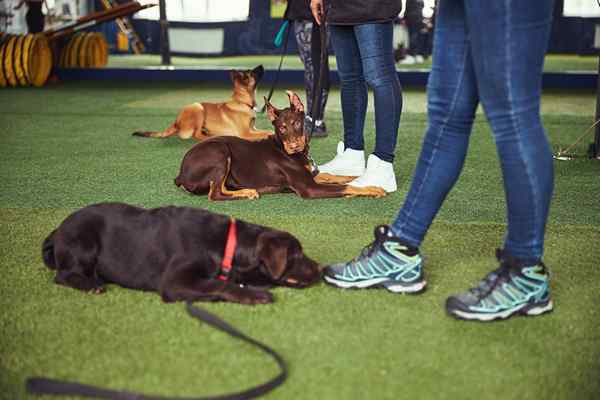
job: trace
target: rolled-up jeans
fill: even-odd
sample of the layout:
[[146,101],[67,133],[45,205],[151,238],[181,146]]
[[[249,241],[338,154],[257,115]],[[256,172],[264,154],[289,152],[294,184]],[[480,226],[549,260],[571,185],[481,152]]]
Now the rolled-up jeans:
[[542,258],[545,229],[553,187],[554,176],[552,154],[540,117],[540,103],[543,63],[551,26],[553,0],[441,0],[439,4],[434,37],[433,65],[428,84],[428,126],[409,192],[404,203],[391,227],[394,234],[410,245],[419,246],[448,193],[458,179],[464,163],[477,105],[481,102],[492,131],[501,165],[507,209],[507,230],[504,247],[507,253],[525,263],[536,263]]

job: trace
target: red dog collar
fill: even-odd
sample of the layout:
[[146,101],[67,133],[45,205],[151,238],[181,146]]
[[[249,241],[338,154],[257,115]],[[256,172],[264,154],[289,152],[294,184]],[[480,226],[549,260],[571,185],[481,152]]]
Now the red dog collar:
[[237,244],[237,236],[236,223],[235,219],[231,218],[228,233],[223,257],[220,270],[217,279],[224,281],[230,280],[229,279],[232,268],[232,263],[236,248]]

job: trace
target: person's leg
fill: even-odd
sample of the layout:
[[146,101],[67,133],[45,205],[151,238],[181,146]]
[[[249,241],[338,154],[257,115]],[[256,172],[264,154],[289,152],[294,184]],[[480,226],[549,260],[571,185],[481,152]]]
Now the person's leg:
[[402,106],[402,91],[395,67],[393,51],[393,22],[384,23],[364,24],[355,26],[354,29],[360,51],[363,73],[368,86],[372,89],[374,94],[376,142],[373,154],[368,157],[366,170],[364,174],[348,184],[359,187],[374,186],[382,187],[387,192],[395,192],[397,188],[393,163]]
[[474,61],[482,104],[492,129],[502,168],[507,204],[508,231],[504,250],[514,257],[526,263],[535,264],[542,259],[545,228],[553,187],[553,167],[552,152],[540,119],[540,106],[542,71],[552,21],[553,0],[544,0],[533,3],[514,0],[505,0],[498,2],[477,1],[467,0],[467,16],[470,23]]
[[439,3],[438,18],[435,28],[432,69],[429,77],[427,90],[428,108],[428,126],[409,192],[400,211],[391,226],[391,231],[405,243],[415,248],[419,247],[446,197],[459,177],[466,155],[472,126],[478,101],[478,96],[472,58],[465,19],[465,12],[462,1],[447,1]]
[[[317,24],[312,24],[311,37],[311,56],[313,66],[314,76],[312,92],[315,93],[319,84],[320,95],[316,99],[318,105],[315,109],[309,108],[309,125],[304,127],[306,131],[312,131],[312,138],[327,137],[327,132],[324,120],[324,110],[326,105],[329,89],[329,76],[328,59],[323,65],[324,70],[321,72],[321,26]],[[325,46],[325,57],[328,57],[327,48]],[[327,35],[324,42],[327,43]],[[315,98],[310,100],[314,102]]]
[[419,25],[417,21],[411,21],[406,25],[409,33],[409,47],[408,52],[407,50],[408,55],[414,56],[418,54],[418,47]]
[[443,1],[440,6],[436,28],[433,64],[428,84],[428,106],[429,124],[409,194],[392,227],[377,227],[375,242],[351,262],[332,265],[325,270],[325,281],[339,287],[363,287],[384,286],[394,292],[418,292],[426,286],[422,270],[422,259],[418,252],[418,247],[447,194],[454,184],[462,168],[478,100],[475,79],[467,37],[463,6],[461,1]]
[[342,108],[344,131],[344,141],[345,147],[355,150],[364,150],[364,142],[363,131],[368,99],[367,86],[363,73],[361,60],[361,56],[354,30],[352,26],[340,26],[332,25],[330,27],[332,43],[335,51],[338,72],[340,80],[341,104]]
[[[318,79],[320,79],[319,74],[321,63],[321,26],[313,23],[311,36],[313,39],[311,49],[311,56],[314,61],[315,85]],[[329,72],[328,51],[326,47],[325,51],[326,55],[326,61],[323,67],[324,69],[321,84],[321,100],[319,108],[314,116],[316,120],[322,120],[324,116],[324,112],[327,101],[330,86],[329,77]],[[329,30],[327,30],[327,35],[325,43],[327,44],[329,40]]]
[[341,103],[344,134],[344,142],[338,143],[337,154],[333,160],[318,167],[321,172],[334,175],[351,176],[359,176],[363,174],[365,166],[364,159],[364,144],[363,131],[368,99],[367,86],[363,73],[360,53],[354,31],[353,26],[344,26],[330,25],[331,38],[336,57],[338,73],[340,80]]
[[311,51],[311,40],[312,22],[305,20],[297,20],[293,22],[294,34],[296,41],[300,58],[304,66],[304,82],[306,94],[307,114],[309,116],[312,109],[314,72]]
[[544,233],[553,187],[553,165],[551,152],[539,115],[543,61],[551,25],[553,1],[524,2],[517,0],[490,2],[486,0],[465,0],[467,20],[470,31],[471,45],[481,101],[493,132],[502,170],[507,204],[508,230],[503,250],[497,250],[497,257],[501,264],[500,268],[487,275],[476,287],[447,299],[446,308],[450,314],[459,318],[485,321],[507,318],[514,315],[537,315],[552,310],[548,273],[541,259],[543,251]]
[[363,73],[368,86],[373,90],[375,115],[376,141],[374,154],[384,161],[393,162],[402,108],[402,92],[400,82],[395,68],[393,52],[393,22],[383,23],[358,25],[354,27],[361,56]]

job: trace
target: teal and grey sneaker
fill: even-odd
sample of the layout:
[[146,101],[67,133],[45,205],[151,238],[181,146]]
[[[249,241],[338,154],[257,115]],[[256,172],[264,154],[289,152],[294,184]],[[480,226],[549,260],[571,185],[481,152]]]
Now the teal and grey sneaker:
[[397,238],[392,236],[388,226],[380,225],[375,228],[374,232],[375,240],[370,245],[366,246],[356,258],[346,263],[340,263],[329,266],[325,269],[324,278],[327,283],[342,288],[358,288],[383,287],[395,293],[416,293],[422,291],[426,285],[422,269],[422,259],[417,249],[406,246]]
[[524,315],[529,316],[538,315],[552,310],[553,306],[550,296],[549,283],[549,274],[543,263],[530,266],[522,265],[499,249],[496,252],[496,256],[500,262],[500,267],[487,275],[475,288],[470,289],[463,293],[449,297],[446,302],[446,310],[450,315],[460,319],[464,319],[484,321],[491,321],[497,319],[505,319],[515,315]]

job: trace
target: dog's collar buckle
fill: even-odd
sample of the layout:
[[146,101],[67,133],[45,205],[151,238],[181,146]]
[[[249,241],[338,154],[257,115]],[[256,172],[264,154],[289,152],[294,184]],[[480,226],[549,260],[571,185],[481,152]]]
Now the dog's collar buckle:
[[233,266],[233,260],[235,252],[237,245],[237,235],[236,220],[232,217],[230,221],[226,243],[223,258],[221,264],[220,271],[218,272],[217,279],[224,281],[228,281],[230,277]]

